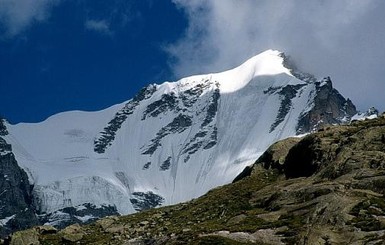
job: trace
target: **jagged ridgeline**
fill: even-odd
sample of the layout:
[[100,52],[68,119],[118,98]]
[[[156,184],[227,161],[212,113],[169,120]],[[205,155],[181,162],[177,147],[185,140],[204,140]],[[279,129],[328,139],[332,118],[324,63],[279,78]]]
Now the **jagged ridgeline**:
[[[71,111],[54,115],[40,123],[4,124],[8,133],[3,138],[12,148],[12,153],[17,164],[27,175],[36,212],[39,216],[39,222],[60,227],[75,222],[82,223],[91,221],[105,215],[128,214],[159,206],[175,204],[197,198],[213,188],[230,183],[245,167],[250,165],[272,144],[281,139],[317,130],[325,125],[348,123],[356,111],[354,105],[334,89],[329,78],[317,79],[288,65],[288,59],[279,51],[269,50],[251,58],[239,67],[220,73],[192,76],[177,81],[148,85],[131,99],[100,111],[92,112]],[[14,213],[1,217],[2,223],[10,224]]]
[[230,184],[212,190],[203,196],[190,202],[150,210],[127,216],[104,218],[92,224],[83,226],[73,225],[59,232],[55,231],[45,234],[49,227],[40,227],[14,234],[11,241],[17,242],[24,237],[32,237],[43,244],[60,244],[66,242],[75,242],[79,244],[264,244],[382,244],[385,239],[385,203],[384,199],[385,189],[385,113],[380,118],[354,122],[348,125],[324,127],[317,132],[300,138],[289,138],[278,142],[269,147],[253,165],[247,168]]

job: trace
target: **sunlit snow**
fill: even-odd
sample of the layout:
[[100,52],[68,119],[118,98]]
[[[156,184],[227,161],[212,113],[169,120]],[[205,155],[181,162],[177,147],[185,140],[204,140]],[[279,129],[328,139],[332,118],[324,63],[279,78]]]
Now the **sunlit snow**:
[[[167,82],[156,86],[156,91],[151,97],[140,102],[133,112],[123,123],[105,152],[101,154],[94,152],[94,143],[108,123],[126,103],[119,104],[98,112],[85,112],[75,111],[57,114],[40,123],[28,124],[7,125],[10,133],[5,139],[11,144],[18,163],[26,170],[38,196],[43,211],[50,212],[70,206],[76,206],[88,203],[99,205],[114,205],[121,214],[136,212],[130,201],[133,192],[152,192],[164,198],[164,204],[172,204],[198,197],[214,187],[228,183],[248,165],[252,164],[269,145],[280,139],[296,135],[296,128],[299,116],[311,107],[311,96],[315,89],[315,84],[307,84],[291,75],[289,70],[282,65],[283,60],[278,51],[269,50],[250,59],[240,66],[225,72],[184,78],[176,82]],[[220,92],[216,114],[207,127],[217,130],[217,138],[214,146],[200,149],[187,157],[183,149],[199,134],[204,116],[201,112],[207,110],[208,103],[217,88]],[[167,110],[154,117],[149,116],[143,119],[144,112],[149,104],[159,100],[165,94],[173,93],[177,96],[184,94],[189,89],[207,84],[197,101],[188,108],[179,103],[180,111]],[[182,112],[190,117],[192,122],[188,129],[163,136],[159,146],[153,154],[143,154],[144,149],[152,143],[158,132]],[[270,132],[271,126],[276,120],[282,98],[278,93],[268,93],[269,89],[275,89],[288,85],[303,84],[296,97],[291,100],[292,104],[289,111],[282,122]],[[159,166],[169,158],[170,169],[161,171]]]

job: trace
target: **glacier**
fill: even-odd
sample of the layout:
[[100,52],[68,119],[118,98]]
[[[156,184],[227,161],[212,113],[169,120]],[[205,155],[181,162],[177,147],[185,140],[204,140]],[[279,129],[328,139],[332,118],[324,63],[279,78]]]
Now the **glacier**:
[[[175,82],[167,82],[160,84],[151,84],[144,88],[132,99],[100,111],[93,112],[73,111],[56,114],[39,123],[6,124],[9,134],[4,137],[11,146],[18,163],[27,173],[30,181],[34,186],[34,193],[40,213],[51,213],[67,207],[76,207],[88,203],[98,206],[108,205],[115,207],[120,214],[126,214],[138,211],[143,207],[151,207],[179,203],[202,195],[214,187],[229,183],[247,166],[252,164],[271,144],[281,139],[304,133],[300,127],[300,123],[315,107],[315,101],[319,92],[328,86],[328,82],[312,79],[285,66],[285,57],[281,51],[269,50],[251,58],[238,67],[224,72],[187,77]],[[334,119],[351,117],[353,113],[344,109],[349,102],[343,99],[337,110],[324,112],[333,114]],[[337,93],[330,90],[328,94]]]

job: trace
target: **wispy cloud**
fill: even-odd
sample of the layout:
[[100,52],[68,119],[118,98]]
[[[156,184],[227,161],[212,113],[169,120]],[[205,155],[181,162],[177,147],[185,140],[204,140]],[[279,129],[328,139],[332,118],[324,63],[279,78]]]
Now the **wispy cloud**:
[[45,20],[49,17],[50,10],[61,1],[59,0],[0,0],[0,32],[1,37],[12,37],[22,32],[27,28],[34,22],[41,22]]
[[85,28],[89,30],[98,32],[102,34],[111,35],[112,35],[112,31],[110,30],[110,26],[108,22],[105,20],[87,20],[85,23]]
[[320,77],[331,75],[336,87],[345,95],[353,99],[361,110],[374,105],[385,111],[385,101],[384,97],[385,85],[384,79],[385,75],[385,44],[385,14],[385,1],[379,0],[312,0],[308,1],[298,0],[223,0],[219,1],[211,0],[174,0],[175,4],[184,10],[189,21],[189,25],[183,37],[177,42],[166,48],[171,57],[173,69],[177,77],[198,73],[219,71],[233,67],[253,55],[270,48],[277,49],[284,51],[293,57],[304,71],[311,72]]

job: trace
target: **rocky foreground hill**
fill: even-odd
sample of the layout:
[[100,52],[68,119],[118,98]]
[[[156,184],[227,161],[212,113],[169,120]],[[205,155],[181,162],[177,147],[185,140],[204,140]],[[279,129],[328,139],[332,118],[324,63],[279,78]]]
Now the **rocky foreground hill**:
[[72,225],[60,231],[48,226],[42,226],[15,233],[3,243],[18,244],[384,244],[385,237],[385,114],[376,119],[353,122],[349,125],[327,127],[302,138],[290,138],[272,145],[257,161],[252,167],[247,168],[230,184],[210,191],[202,197],[189,202],[167,207],[154,209],[127,216],[111,216],[85,226]]

